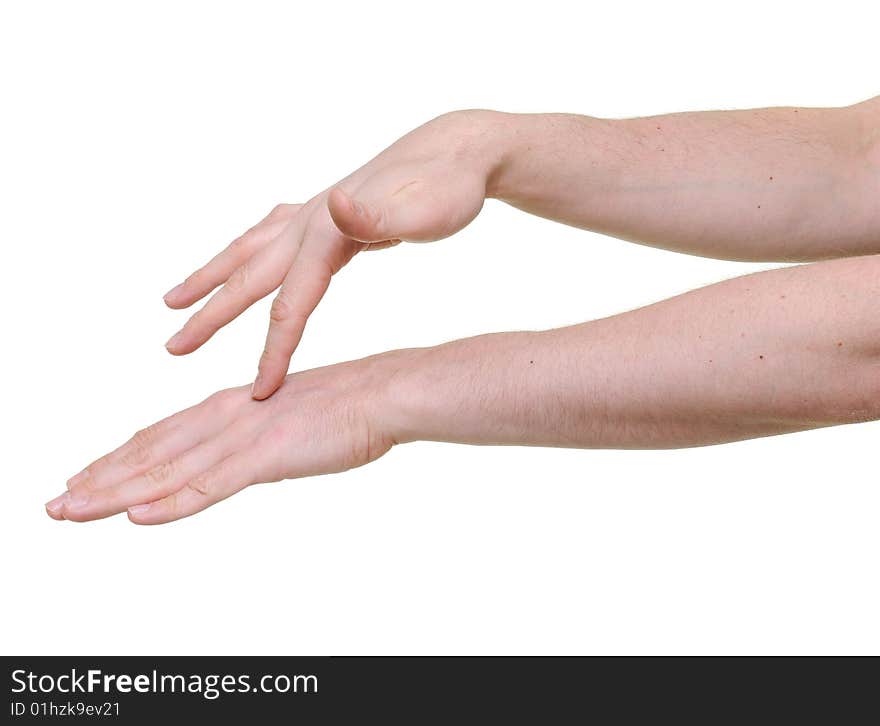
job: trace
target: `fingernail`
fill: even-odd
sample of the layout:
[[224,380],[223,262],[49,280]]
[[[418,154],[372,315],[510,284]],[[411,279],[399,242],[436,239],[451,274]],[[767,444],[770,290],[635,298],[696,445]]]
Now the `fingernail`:
[[137,515],[145,513],[151,507],[151,503],[146,503],[132,506],[128,508],[128,512],[133,515]]
[[168,298],[172,296],[176,293],[183,287],[183,283],[180,283],[167,292],[162,299],[167,301]]
[[67,485],[68,489],[78,484],[86,478],[89,474],[88,468],[86,468],[81,471],[72,477],[67,481]]
[[252,385],[251,392],[251,396],[254,397],[261,381],[261,377],[259,374]]
[[179,331],[173,335],[165,344],[166,349],[170,349],[169,350],[179,344],[182,338],[183,331]]
[[65,508],[73,510],[83,508],[90,500],[90,495],[82,493],[78,493],[76,494],[70,494],[65,506]]
[[70,495],[68,491],[62,494],[46,503],[45,507],[50,514],[59,515],[63,509],[66,501]]

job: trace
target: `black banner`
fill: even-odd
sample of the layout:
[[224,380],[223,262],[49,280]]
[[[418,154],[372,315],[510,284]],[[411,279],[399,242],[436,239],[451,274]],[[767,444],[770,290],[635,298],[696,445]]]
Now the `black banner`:
[[176,723],[192,720],[240,723],[286,720],[308,723],[393,722],[416,723],[441,718],[457,722],[495,722],[502,717],[546,723],[569,722],[600,717],[602,723],[631,723],[650,717],[711,721],[723,716],[762,722],[769,719],[790,721],[795,712],[846,722],[860,712],[876,684],[876,661],[863,661],[865,668],[841,681],[839,668],[805,659],[600,658],[266,657],[24,657],[3,659],[7,695],[6,723],[46,722],[155,723],[159,719]]

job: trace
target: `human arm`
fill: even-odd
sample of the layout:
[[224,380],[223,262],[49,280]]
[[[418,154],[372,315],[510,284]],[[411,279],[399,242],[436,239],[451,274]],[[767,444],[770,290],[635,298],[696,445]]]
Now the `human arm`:
[[172,354],[189,354],[254,302],[280,288],[271,310],[270,328],[253,390],[254,398],[267,398],[281,383],[308,318],[326,290],[333,275],[363,249],[382,249],[400,240],[429,241],[453,234],[477,216],[486,197],[495,197],[535,214],[622,238],[691,253],[732,259],[809,260],[880,252],[880,97],[851,107],[825,109],[791,108],[686,113],[635,119],[611,120],[563,114],[507,114],[481,110],[448,113],[409,133],[358,170],[302,205],[282,205],[165,296],[169,307],[186,308],[220,287],[208,303],[166,344]]
[[484,335],[430,348],[397,351],[288,376],[278,394],[265,401],[253,401],[246,387],[228,390],[149,428],[69,481],[69,492],[46,505],[51,517],[83,521],[127,511],[133,523],[157,524],[193,514],[251,484],[339,471],[369,463],[397,444],[418,440],[595,448],[661,448],[705,445],[880,418],[880,256],[832,261],[754,274],[713,285],[632,312],[557,330]]
[[880,252],[880,97],[843,108],[777,108],[679,113],[652,117],[611,120],[563,114],[509,116],[502,135],[504,152],[491,177],[488,194],[534,214],[617,237],[692,254],[736,260],[808,261]]

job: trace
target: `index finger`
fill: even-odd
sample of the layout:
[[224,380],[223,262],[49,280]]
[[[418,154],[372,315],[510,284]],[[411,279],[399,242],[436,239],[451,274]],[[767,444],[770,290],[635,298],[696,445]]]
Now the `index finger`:
[[252,397],[258,400],[265,399],[277,390],[284,381],[292,355],[300,341],[307,321],[329,286],[332,271],[328,264],[312,252],[303,248],[294,262],[294,266],[282,285],[270,308],[270,322],[265,348],[259,362],[258,373],[252,388]]

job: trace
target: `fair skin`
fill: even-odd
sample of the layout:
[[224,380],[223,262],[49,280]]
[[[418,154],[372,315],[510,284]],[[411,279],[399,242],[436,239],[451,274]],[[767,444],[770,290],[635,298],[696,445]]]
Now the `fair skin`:
[[[876,99],[845,109],[778,109],[679,115],[614,122],[558,115],[522,116],[477,112],[447,115],[415,130],[336,186],[301,206],[281,206],[165,298],[171,307],[187,307],[221,285],[217,293],[168,345],[172,353],[189,353],[253,302],[281,285],[256,383],[225,391],[140,433],[69,480],[67,491],[46,506],[52,518],[86,521],[126,511],[133,523],[159,524],[193,514],[251,484],[346,470],[373,461],[397,444],[415,440],[583,447],[647,448],[705,445],[880,417],[880,319],[874,309],[880,286],[880,110]],[[692,253],[737,259],[816,260],[844,256],[865,256],[767,272],[728,281],[619,316],[558,330],[488,335],[425,349],[399,351],[285,376],[290,356],[332,276],[360,250],[445,237],[466,225],[479,211],[486,196],[501,198],[527,211],[611,235]]]
[[613,121],[562,114],[508,114],[470,110],[444,115],[414,130],[337,184],[302,205],[281,205],[164,297],[171,308],[188,308],[219,286],[219,290],[165,345],[175,356],[193,352],[250,305],[278,289],[252,395],[265,399],[281,385],[306,323],[336,273],[361,250],[386,248],[401,240],[418,242],[442,239],[465,227],[479,212],[486,198],[498,198],[531,213],[613,236],[689,253],[729,259],[804,261],[880,253],[880,210],[875,200],[880,183],[880,97],[850,107],[826,109],[788,108],[692,113]]

